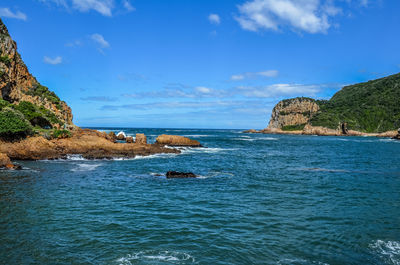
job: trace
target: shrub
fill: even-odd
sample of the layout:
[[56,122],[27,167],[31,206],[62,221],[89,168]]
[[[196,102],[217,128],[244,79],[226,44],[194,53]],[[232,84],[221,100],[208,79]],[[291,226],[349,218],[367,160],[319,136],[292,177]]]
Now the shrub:
[[57,118],[55,114],[50,111],[42,106],[40,107],[37,106],[30,102],[25,101],[21,101],[19,104],[14,107],[16,109],[22,113],[24,115],[26,119],[30,121],[33,126],[39,126],[42,128],[52,127],[52,124],[56,124],[57,123],[61,125],[62,125],[62,122]]
[[0,137],[6,139],[13,139],[25,137],[31,133],[32,129],[30,124],[24,117],[21,113],[12,109],[6,106],[0,113]]
[[59,97],[53,92],[51,91],[46,87],[39,84],[35,84],[34,86],[30,88],[27,92],[24,92],[28,95],[35,96],[41,97],[39,98],[44,98],[51,102],[51,103],[55,104],[58,109],[61,109],[61,101]]
[[9,55],[3,55],[5,56],[0,56],[0,62],[1,62],[8,66],[11,64],[11,61],[9,57],[7,56]]
[[54,130],[51,136],[54,138],[58,138],[59,139],[63,138],[67,138],[71,137],[71,132],[67,130],[61,130],[55,129],[57,130]]
[[0,110],[1,110],[5,107],[11,106],[9,105],[11,104],[7,101],[3,99],[0,99]]

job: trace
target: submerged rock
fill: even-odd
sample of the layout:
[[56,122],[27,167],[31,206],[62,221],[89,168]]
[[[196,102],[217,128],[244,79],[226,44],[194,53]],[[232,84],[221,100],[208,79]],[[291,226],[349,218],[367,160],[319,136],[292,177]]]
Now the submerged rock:
[[165,134],[158,136],[156,139],[156,143],[163,145],[176,146],[180,146],[197,147],[201,147],[202,145],[197,141],[186,137],[174,135],[166,135]]
[[193,173],[189,172],[182,172],[172,171],[168,171],[166,174],[166,178],[197,178],[198,176]]

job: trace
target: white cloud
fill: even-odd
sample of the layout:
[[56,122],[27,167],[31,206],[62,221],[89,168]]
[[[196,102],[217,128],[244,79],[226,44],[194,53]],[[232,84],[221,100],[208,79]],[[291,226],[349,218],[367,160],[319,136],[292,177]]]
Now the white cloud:
[[208,17],[208,21],[209,19],[210,23],[218,25],[219,23],[220,25],[221,20],[219,15],[217,14],[210,14]]
[[197,87],[194,89],[198,92],[206,94],[211,93],[212,89],[205,87]]
[[114,1],[112,0],[72,0],[72,4],[74,8],[82,12],[87,12],[91,10],[94,10],[105,16],[112,16],[112,10],[114,6]]
[[90,36],[92,40],[96,42],[100,47],[102,50],[102,48],[106,48],[110,47],[109,41],[108,43],[101,34],[95,33]]
[[126,10],[130,12],[133,11],[137,10],[135,8],[135,6],[134,8],[128,0],[123,0],[123,5]]
[[241,74],[233,75],[231,76],[231,80],[234,81],[238,81],[243,80],[247,78],[266,77],[274,77],[278,76],[279,72],[280,71],[274,70],[265,70],[267,71],[255,72],[249,72]]
[[283,27],[288,27],[296,31],[302,31],[310,33],[324,33],[329,29],[331,25],[328,21],[329,17],[333,16],[339,13],[340,9],[334,6],[331,0],[324,1],[323,5],[320,0],[250,0],[239,6],[238,7],[240,15],[235,18],[243,29],[251,31],[268,30],[279,30]]
[[282,96],[289,96],[293,95],[306,96],[314,96],[322,90],[322,86],[316,85],[292,84],[274,84],[269,86],[261,87],[242,86],[237,88],[239,94],[242,94],[247,97],[267,98],[271,97]]
[[0,17],[9,18],[13,18],[23,20],[27,20],[27,15],[23,13],[20,11],[13,12],[8,8],[0,8]]
[[55,65],[63,63],[62,62],[62,58],[63,57],[59,56],[53,58],[46,56],[45,55],[43,61],[47,64]]

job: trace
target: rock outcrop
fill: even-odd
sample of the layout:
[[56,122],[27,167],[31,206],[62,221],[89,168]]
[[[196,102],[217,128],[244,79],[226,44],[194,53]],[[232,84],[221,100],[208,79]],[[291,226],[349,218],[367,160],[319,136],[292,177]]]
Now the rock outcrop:
[[13,164],[10,159],[6,154],[2,153],[0,153],[0,168],[11,169],[19,169],[22,167]]
[[140,144],[147,144],[147,138],[144,134],[140,133],[137,133],[136,136],[135,143]]
[[134,143],[134,140],[132,136],[127,136],[126,139],[126,143]]
[[116,135],[116,139],[119,140],[120,140],[122,141],[126,139],[126,134],[125,133],[121,131],[122,132],[120,132]]
[[73,125],[72,120],[73,118],[71,109],[65,102],[60,100],[56,95],[38,82],[30,73],[17,50],[17,45],[15,41],[13,41],[6,27],[0,18],[0,98],[15,104],[17,104],[22,101],[28,101],[40,107],[42,106],[55,114],[60,121],[67,125]]
[[76,129],[71,137],[62,139],[58,139],[48,140],[40,136],[27,138],[16,142],[10,142],[0,141],[0,153],[6,154],[10,159],[25,160],[60,159],[65,158],[69,155],[76,154],[88,159],[104,159],[117,158],[134,157],[138,155],[143,156],[160,153],[180,153],[179,150],[168,148],[155,144],[136,144],[114,143],[108,134],[97,131],[86,129]]
[[200,142],[191,139],[186,137],[174,135],[166,135],[165,134],[158,136],[156,139],[156,143],[161,145],[176,146],[199,147],[201,147],[201,146]]
[[302,98],[298,98],[283,100],[281,101],[273,108],[269,124],[267,128],[270,129],[281,129],[287,126],[303,126],[309,122],[312,117],[319,109],[318,105],[314,99],[301,97]]
[[166,178],[197,178],[198,176],[193,173],[189,172],[180,172],[172,171],[168,171],[166,174]]

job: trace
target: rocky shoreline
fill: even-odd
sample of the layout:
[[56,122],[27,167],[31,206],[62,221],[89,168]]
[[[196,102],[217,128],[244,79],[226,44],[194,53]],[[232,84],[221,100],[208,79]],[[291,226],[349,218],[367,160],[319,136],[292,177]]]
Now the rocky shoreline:
[[153,144],[148,144],[145,135],[141,134],[137,134],[135,143],[130,139],[124,143],[115,141],[117,140],[115,133],[107,133],[94,130],[77,128],[72,131],[71,137],[56,139],[46,139],[42,136],[37,136],[29,137],[16,141],[8,141],[0,140],[0,168],[13,169],[17,169],[17,166],[13,165],[11,160],[39,160],[66,159],[68,155],[80,155],[86,159],[103,159],[126,158],[133,158],[137,156],[147,156],[155,154],[179,154],[181,151],[170,146],[202,146],[198,142],[182,136],[163,136],[163,138],[168,137],[169,140],[168,145],[157,141]]
[[303,130],[297,130],[287,131],[277,128],[268,128],[260,130],[256,130],[252,129],[244,131],[244,133],[249,133],[272,134],[277,134],[300,135],[307,135],[330,136],[358,136],[379,137],[383,137],[396,139],[400,139],[400,132],[395,130],[379,133],[369,133],[361,132],[353,130],[346,130],[344,131],[337,129],[336,130],[318,126],[305,125]]

